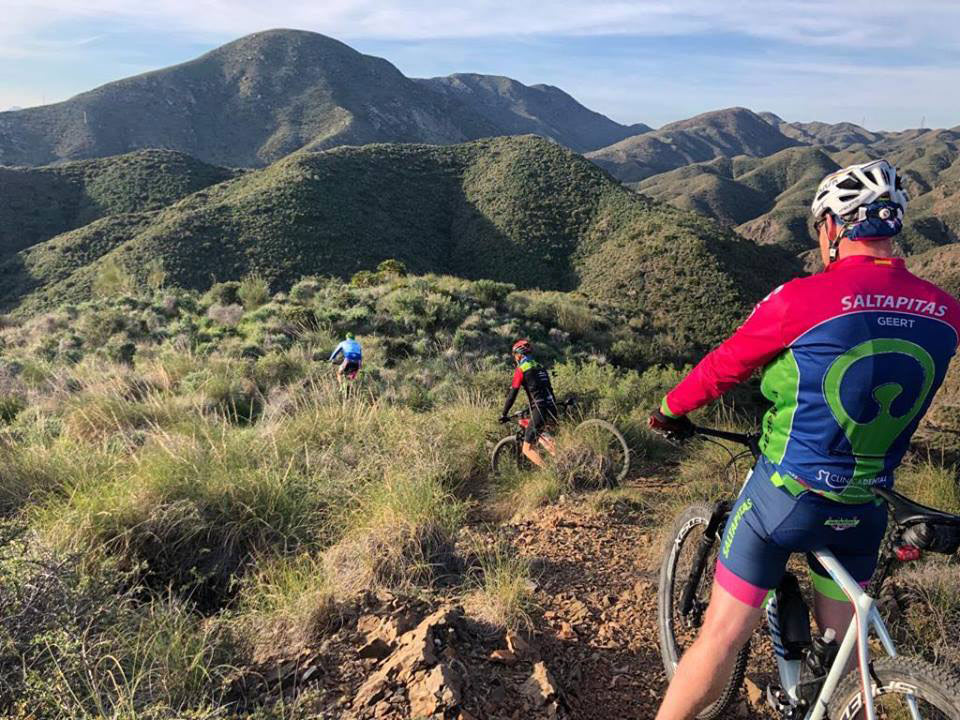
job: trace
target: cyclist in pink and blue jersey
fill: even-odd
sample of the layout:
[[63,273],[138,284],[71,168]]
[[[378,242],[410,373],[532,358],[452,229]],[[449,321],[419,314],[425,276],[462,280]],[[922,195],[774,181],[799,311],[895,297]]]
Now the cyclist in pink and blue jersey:
[[960,304],[951,295],[911,274],[893,252],[892,237],[901,230],[907,198],[894,167],[879,159],[835,172],[821,182],[812,205],[825,272],[783,284],[763,300],[733,336],[706,356],[665,398],[649,420],[652,428],[682,436],[691,433],[687,416],[762,368],[761,391],[772,404],[763,421],[760,458],[733,507],[722,538],[711,601],[699,637],[682,658],[657,716],[658,720],[691,719],[717,698],[731,672],[735,656],[758,624],[764,597],[780,582],[790,553],[808,552],[818,627],[842,635],[854,612],[848,600],[810,553],[828,547],[856,580],[866,583],[872,575],[886,525],[886,509],[871,495],[871,487],[890,487],[912,436],[944,378],[960,337]]

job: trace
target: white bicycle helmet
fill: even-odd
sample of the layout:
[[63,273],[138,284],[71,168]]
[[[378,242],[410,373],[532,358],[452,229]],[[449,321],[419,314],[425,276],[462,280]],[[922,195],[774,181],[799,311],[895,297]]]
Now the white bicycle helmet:
[[828,210],[845,220],[851,220],[855,211],[880,199],[887,199],[900,207],[901,212],[905,212],[909,199],[903,188],[895,167],[885,160],[882,159],[850,166],[829,175],[820,182],[811,207],[815,219],[820,220]]

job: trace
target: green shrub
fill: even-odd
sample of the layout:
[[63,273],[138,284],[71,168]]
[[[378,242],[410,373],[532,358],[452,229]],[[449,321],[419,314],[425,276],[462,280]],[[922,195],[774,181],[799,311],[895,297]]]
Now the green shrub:
[[146,265],[146,283],[147,287],[154,291],[158,291],[164,288],[168,275],[164,268],[163,260],[160,258],[154,258]]
[[290,290],[289,296],[292,301],[300,303],[306,303],[313,299],[317,294],[322,286],[321,281],[315,277],[304,277],[293,285]]
[[0,395],[0,423],[8,424],[12,422],[16,417],[26,406],[26,402],[21,396],[6,394]]
[[0,705],[17,717],[182,717],[222,702],[239,656],[239,645],[225,624],[206,622],[180,602],[146,596],[132,583],[133,572],[96,556],[85,559],[52,551],[31,539],[0,546],[0,607],[0,631],[4,652],[0,654]]
[[530,561],[518,555],[515,549],[501,539],[491,545],[478,544],[471,550],[476,565],[471,569],[472,583],[475,588],[470,599],[470,607],[479,617],[498,628],[531,630],[533,626],[531,613],[535,606],[534,591],[535,585],[533,581]]
[[380,283],[380,278],[378,274],[367,270],[362,270],[353,274],[350,283],[353,287],[361,288],[372,287]]
[[137,286],[135,277],[122,263],[111,255],[100,264],[92,284],[92,292],[95,297],[108,297],[133,294],[136,290]]
[[406,265],[401,261],[396,259],[388,259],[378,263],[376,270],[381,277],[393,275],[399,277],[405,276],[407,273]]
[[214,428],[195,438],[169,436],[143,448],[135,463],[121,468],[101,482],[77,489],[62,505],[51,505],[38,518],[50,538],[69,548],[85,550],[102,547],[129,567],[143,567],[144,578],[155,588],[175,588],[209,609],[218,607],[233,590],[233,580],[257,554],[270,550],[284,551],[316,542],[325,532],[323,516],[326,506],[323,490],[315,480],[270,457],[270,446],[253,434]]
[[315,641],[339,619],[332,591],[326,577],[322,559],[309,553],[303,553],[293,557],[263,558],[257,565],[256,572],[242,582],[237,600],[237,623],[243,636],[249,639],[255,651],[262,650],[272,655],[280,647],[292,655]]
[[215,283],[207,292],[203,298],[210,304],[229,305],[242,304],[239,294],[240,283],[236,281],[226,281],[228,282]]
[[257,360],[254,369],[254,377],[260,388],[268,388],[281,385],[285,385],[301,377],[304,372],[303,363],[287,354],[272,352]]
[[391,470],[382,482],[369,484],[362,490],[356,506],[349,519],[349,526],[344,538],[327,552],[325,559],[327,576],[338,594],[349,596],[365,589],[381,586],[407,588],[432,582],[437,576],[449,572],[454,555],[454,534],[465,518],[465,505],[453,497],[436,478],[412,470],[410,476]]
[[112,361],[119,364],[132,365],[136,351],[136,345],[128,340],[120,336],[113,336],[107,342],[103,349],[106,356]]
[[481,279],[473,282],[471,289],[482,304],[493,306],[498,305],[504,302],[508,294],[512,292],[516,289],[514,285],[486,279]]
[[104,308],[96,312],[87,313],[81,316],[78,328],[86,346],[92,348],[103,347],[111,337],[126,332],[128,325],[128,313],[118,308]]
[[269,284],[262,276],[254,274],[249,274],[240,281],[237,291],[237,296],[245,309],[249,311],[257,308],[264,304],[270,299]]

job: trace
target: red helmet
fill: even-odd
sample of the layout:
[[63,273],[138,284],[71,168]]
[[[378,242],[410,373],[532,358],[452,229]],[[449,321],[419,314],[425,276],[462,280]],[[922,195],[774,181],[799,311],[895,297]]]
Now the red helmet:
[[518,354],[530,352],[532,349],[532,345],[529,339],[526,338],[522,338],[516,341],[515,341],[512,347],[512,354]]

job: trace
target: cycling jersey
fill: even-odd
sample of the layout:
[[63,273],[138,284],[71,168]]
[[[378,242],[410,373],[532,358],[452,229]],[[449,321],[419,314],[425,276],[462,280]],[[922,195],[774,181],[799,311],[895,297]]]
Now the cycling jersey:
[[504,406],[503,415],[507,415],[511,408],[521,387],[525,390],[531,408],[538,408],[545,414],[556,415],[556,408],[555,399],[549,375],[546,369],[530,356],[523,356],[514,373],[511,385],[511,389]]
[[813,581],[818,593],[841,600],[846,597],[811,554],[815,550],[830,549],[855,580],[865,583],[872,574],[886,523],[886,512],[869,491],[870,486],[890,486],[911,437],[941,383],[959,342],[960,304],[953,297],[908,272],[900,259],[855,256],[831,263],[825,273],[788,282],[765,298],[732,337],[705,357],[663,401],[661,412],[678,417],[706,404],[762,366],[761,392],[774,406],[764,415],[761,444],[762,455],[738,498],[725,527],[716,570],[716,582],[740,601],[759,607],[770,588],[777,586],[791,552],[807,552]]
[[330,356],[329,361],[333,362],[338,356],[342,355],[344,360],[353,363],[359,364],[362,360],[362,350],[360,344],[354,339],[346,339],[339,344]]
[[762,366],[761,392],[774,404],[763,419],[761,451],[777,468],[779,480],[795,495],[810,489],[838,502],[861,503],[871,500],[870,486],[889,487],[915,430],[944,377],[957,346],[960,329],[960,303],[950,295],[907,271],[902,259],[854,256],[832,263],[824,273],[787,282],[764,299],[731,338],[706,356],[664,400],[662,411],[672,416],[680,416],[706,404]]

